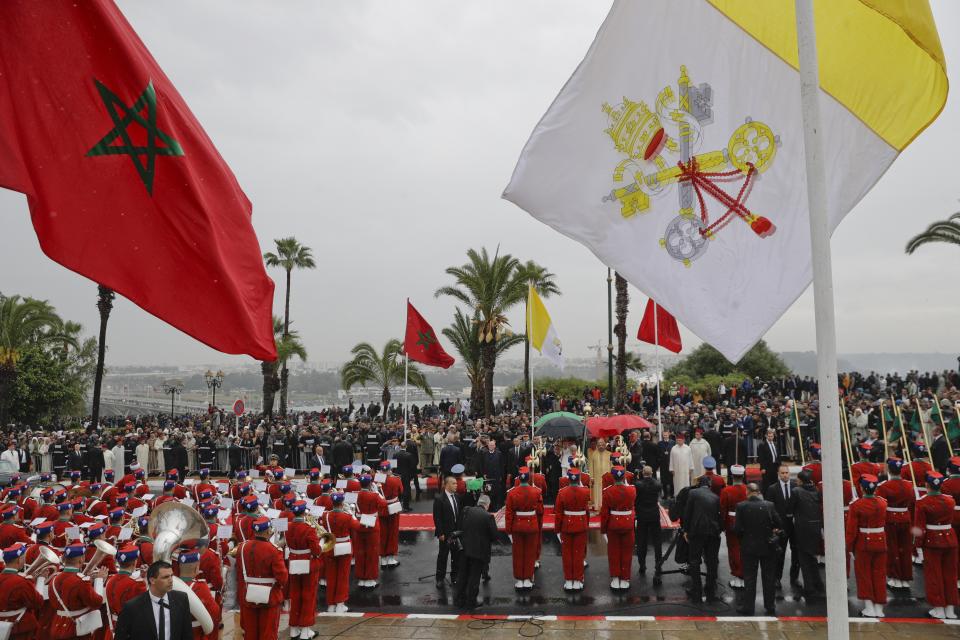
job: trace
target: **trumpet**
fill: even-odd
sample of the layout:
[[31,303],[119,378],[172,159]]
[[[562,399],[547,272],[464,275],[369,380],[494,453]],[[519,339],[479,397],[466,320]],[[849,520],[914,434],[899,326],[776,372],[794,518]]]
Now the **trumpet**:
[[114,556],[117,552],[117,548],[105,541],[99,539],[94,541],[94,545],[96,549],[94,556],[88,562],[84,567],[81,574],[87,576],[92,574],[98,567],[105,557],[110,556]]

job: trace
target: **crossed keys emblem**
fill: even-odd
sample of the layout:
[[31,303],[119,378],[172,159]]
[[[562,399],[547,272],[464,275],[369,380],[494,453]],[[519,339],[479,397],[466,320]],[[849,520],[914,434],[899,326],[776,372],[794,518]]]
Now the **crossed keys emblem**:
[[[682,65],[677,92],[669,85],[659,93],[653,110],[644,102],[634,102],[625,97],[616,107],[603,103],[603,110],[609,119],[606,132],[613,140],[617,151],[626,156],[615,168],[613,174],[614,189],[603,198],[603,202],[619,201],[621,215],[628,219],[649,210],[651,199],[667,194],[674,184],[678,185],[679,214],[669,222],[660,244],[670,256],[688,266],[706,252],[710,239],[737,217],[762,239],[776,232],[776,226],[768,218],[752,213],[745,204],[757,179],[773,163],[780,140],[768,125],[748,117],[731,135],[725,149],[696,153],[703,140],[703,128],[713,122],[713,93],[709,84],[692,85],[685,69]],[[719,216],[711,218],[707,203],[707,196],[724,210]],[[723,184],[732,185],[735,196],[723,188]],[[664,122],[672,130],[668,135]]]

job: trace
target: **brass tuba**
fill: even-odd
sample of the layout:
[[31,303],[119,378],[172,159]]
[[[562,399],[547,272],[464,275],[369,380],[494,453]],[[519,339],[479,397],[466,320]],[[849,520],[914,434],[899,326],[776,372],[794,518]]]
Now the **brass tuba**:
[[332,551],[336,543],[336,536],[332,533],[327,531],[316,519],[310,512],[304,512],[304,522],[315,528],[319,540],[322,554]]
[[41,545],[38,548],[39,555],[31,564],[24,569],[24,577],[31,579],[38,578],[52,569],[55,573],[60,562],[60,558],[48,547]]
[[105,557],[110,556],[114,556],[117,552],[117,548],[103,540],[97,539],[93,543],[96,548],[95,554],[84,567],[81,573],[83,575],[90,575],[96,570]]
[[[184,542],[209,537],[209,527],[200,514],[194,509],[178,502],[170,501],[162,504],[153,510],[148,526],[148,536],[154,539],[153,556],[154,561],[162,560],[170,563],[174,551]],[[213,619],[200,599],[179,577],[173,575],[173,589],[185,593],[188,598],[191,613],[194,619],[199,622],[204,634],[212,633],[214,627]]]

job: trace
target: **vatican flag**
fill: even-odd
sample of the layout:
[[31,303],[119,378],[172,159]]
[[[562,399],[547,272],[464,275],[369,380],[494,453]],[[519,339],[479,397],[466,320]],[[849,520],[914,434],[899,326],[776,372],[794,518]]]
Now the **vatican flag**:
[[542,300],[533,287],[529,285],[527,310],[528,314],[527,331],[531,345],[551,362],[563,370],[564,366],[564,359],[562,351],[562,344],[557,334],[556,329]]
[[[810,285],[812,274],[794,0],[615,0],[589,51],[532,133],[503,196],[539,220],[583,245],[735,363]],[[834,229],[888,169],[899,153],[940,113],[947,96],[946,64],[927,0],[815,0],[815,15],[820,78],[820,104],[830,226]]]

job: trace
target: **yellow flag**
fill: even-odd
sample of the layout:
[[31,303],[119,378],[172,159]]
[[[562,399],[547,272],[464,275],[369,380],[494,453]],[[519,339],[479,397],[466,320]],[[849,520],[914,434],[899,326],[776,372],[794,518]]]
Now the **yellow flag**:
[[564,360],[562,352],[562,344],[558,336],[549,314],[542,300],[533,287],[529,285],[528,300],[528,335],[532,346],[550,361],[562,369],[564,368]]

